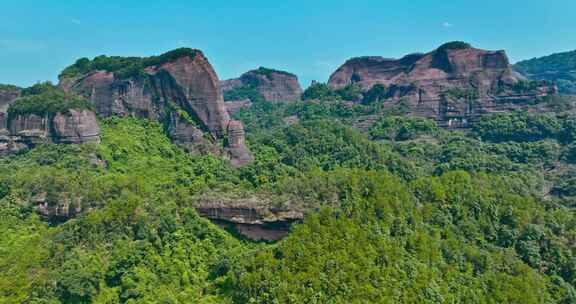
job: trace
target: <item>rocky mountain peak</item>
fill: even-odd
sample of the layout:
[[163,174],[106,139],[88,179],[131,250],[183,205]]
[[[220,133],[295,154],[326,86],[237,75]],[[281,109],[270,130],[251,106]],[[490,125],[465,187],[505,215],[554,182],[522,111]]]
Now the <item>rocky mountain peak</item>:
[[257,69],[249,71],[243,74],[238,78],[226,80],[221,82],[221,88],[225,96],[227,101],[234,100],[240,100],[251,97],[245,94],[247,90],[260,95],[265,100],[271,102],[282,102],[298,100],[303,92],[298,80],[297,76],[291,73],[283,71],[261,67]]
[[[226,138],[231,121],[225,107],[217,75],[210,63],[201,51],[194,49],[182,48],[161,55],[144,58],[134,57],[100,56],[93,59],[81,59],[60,74],[60,87],[69,92],[84,96],[93,103],[98,114],[104,117],[113,116],[131,116],[158,120],[167,126],[167,132],[174,142],[193,153],[210,153],[217,154],[228,153],[228,147],[218,148],[218,139]],[[231,150],[243,152],[230,155],[233,164],[240,166],[250,161],[252,157],[247,148],[235,147]],[[242,124],[234,123],[235,136],[243,135]],[[243,146],[244,140],[237,139]]]

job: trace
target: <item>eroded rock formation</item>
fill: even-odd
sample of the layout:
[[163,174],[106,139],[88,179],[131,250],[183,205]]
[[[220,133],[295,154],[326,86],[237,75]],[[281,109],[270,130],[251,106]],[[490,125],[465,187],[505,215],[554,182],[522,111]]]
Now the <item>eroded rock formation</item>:
[[527,81],[523,76],[514,72],[504,51],[490,51],[473,48],[465,43],[452,41],[427,54],[412,54],[399,59],[388,59],[381,57],[362,57],[350,59],[331,75],[328,84],[332,89],[340,89],[350,85],[358,86],[364,91],[368,91],[376,85],[385,86],[383,101],[386,106],[394,106],[400,103],[407,108],[409,114],[427,117],[435,119],[444,127],[467,127],[481,114],[493,112],[507,111],[551,94],[555,93],[555,87],[546,84]]
[[273,102],[281,102],[294,101],[299,99],[302,93],[302,89],[299,83],[296,75],[286,72],[261,67],[258,69],[249,71],[240,76],[240,78],[227,80],[223,81],[220,83],[222,91],[225,93],[231,90],[239,88],[254,88],[266,101]]
[[232,197],[225,195],[211,195],[201,196],[196,203],[196,209],[200,215],[210,219],[221,226],[233,226],[237,232],[250,239],[255,240],[276,241],[286,236],[292,223],[302,220],[304,216],[303,212],[288,204],[281,205],[275,204],[266,198],[256,196],[240,197]]
[[[136,68],[136,72],[116,71],[99,67],[85,71],[78,68],[66,70],[72,71],[81,70],[74,73],[64,71],[60,78],[60,87],[67,91],[84,96],[94,104],[97,113],[105,117],[113,115],[122,116],[132,116],[157,120],[165,124],[168,134],[175,143],[194,153],[226,153],[234,165],[239,166],[251,161],[252,157],[243,140],[237,139],[244,134],[242,124],[231,120],[225,107],[216,73],[201,51],[189,49],[179,49],[160,56],[148,58],[128,58]],[[233,147],[227,146],[222,149],[217,145],[218,139],[235,138],[237,145]],[[118,60],[118,57],[110,57],[110,60]],[[228,134],[229,130],[235,134]]]
[[100,129],[95,116],[94,112],[87,110],[79,110],[71,109],[64,113],[58,113],[52,115],[24,114],[6,118],[6,128],[0,128],[0,155],[15,153],[34,146],[38,144],[51,143],[68,143],[79,144],[100,141]]

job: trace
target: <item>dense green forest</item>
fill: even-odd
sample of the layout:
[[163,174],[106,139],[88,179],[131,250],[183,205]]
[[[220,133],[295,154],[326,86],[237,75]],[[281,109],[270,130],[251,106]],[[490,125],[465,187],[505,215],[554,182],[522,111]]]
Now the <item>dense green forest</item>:
[[[320,83],[305,92],[304,97],[317,100],[272,104],[253,97],[253,106],[235,114],[245,124],[255,161],[236,170],[217,156],[191,156],[172,144],[159,123],[133,118],[101,118],[102,143],[81,145],[41,145],[25,153],[0,159],[0,303],[564,303],[576,303],[576,116],[565,110],[543,114],[521,112],[484,116],[469,132],[441,130],[433,120],[404,116],[402,105],[384,111],[384,115],[364,133],[350,126],[354,118],[381,111],[378,90],[364,96],[365,101],[352,106],[343,102],[345,94],[356,94],[352,86],[334,93]],[[199,216],[194,207],[197,196],[206,192],[228,197],[237,193],[258,193],[273,197],[288,197],[307,213],[303,222],[293,225],[289,236],[276,243],[255,242],[238,238]],[[68,221],[40,216],[32,204],[40,194],[51,207],[74,200],[84,212]],[[34,97],[26,97],[15,110],[34,105]],[[298,116],[299,122],[287,123],[285,117]],[[81,63],[73,69],[89,68]]]

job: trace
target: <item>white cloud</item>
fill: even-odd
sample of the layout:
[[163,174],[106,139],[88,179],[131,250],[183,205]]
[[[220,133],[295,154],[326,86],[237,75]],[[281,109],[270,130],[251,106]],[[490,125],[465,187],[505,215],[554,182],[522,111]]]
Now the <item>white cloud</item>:
[[443,27],[448,28],[455,26],[451,23],[449,22],[443,22],[442,25]]

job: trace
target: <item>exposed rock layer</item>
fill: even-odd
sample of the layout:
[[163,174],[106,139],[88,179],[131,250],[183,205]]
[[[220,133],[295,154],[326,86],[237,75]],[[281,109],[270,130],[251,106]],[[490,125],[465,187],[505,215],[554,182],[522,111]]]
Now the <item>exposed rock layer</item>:
[[279,102],[294,101],[299,99],[302,93],[302,89],[299,83],[296,75],[286,72],[263,68],[259,68],[245,73],[236,79],[225,80],[220,83],[222,91],[226,92],[233,89],[241,87],[253,87],[266,101],[273,102]]
[[[18,115],[14,117],[7,118],[5,128],[0,128],[0,155],[15,153],[34,146],[38,144],[49,143],[68,143],[79,144],[100,141],[100,129],[95,116],[94,112],[87,110],[79,110],[71,109],[65,113],[57,113],[54,115],[44,115],[30,114]],[[4,117],[8,116],[3,112]]]
[[[104,117],[113,115],[122,116],[132,116],[157,120],[163,123],[173,141],[192,152],[211,153],[227,153],[233,164],[239,166],[251,161],[252,157],[245,145],[243,138],[238,140],[238,136],[244,136],[242,123],[232,121],[227,113],[219,86],[217,75],[203,53],[195,49],[194,56],[181,56],[167,62],[147,67],[142,73],[124,78],[104,70],[98,70],[74,77],[60,77],[60,87],[67,91],[85,96],[94,104],[97,112]],[[233,136],[237,145],[220,150],[216,140]],[[235,134],[229,135],[229,130]]]
[[257,240],[276,241],[286,236],[292,223],[302,220],[304,216],[302,212],[293,207],[283,206],[276,206],[271,202],[265,199],[253,196],[240,198],[232,198],[221,195],[217,197],[201,197],[196,204],[196,209],[199,214],[212,220],[218,224],[224,226],[232,226],[242,235],[253,240]]
[[512,70],[507,57],[504,51],[488,51],[469,47],[452,49],[442,47],[430,53],[408,55],[400,59],[388,59],[380,57],[362,57],[350,59],[331,75],[328,84],[332,89],[339,89],[354,84],[366,92],[378,83],[386,87],[386,95],[383,99],[385,106],[391,107],[400,103],[407,108],[409,114],[427,117],[437,120],[442,127],[467,127],[482,114],[494,112],[507,111],[551,94],[555,93],[555,88],[548,85],[530,83],[528,86],[525,78]]

